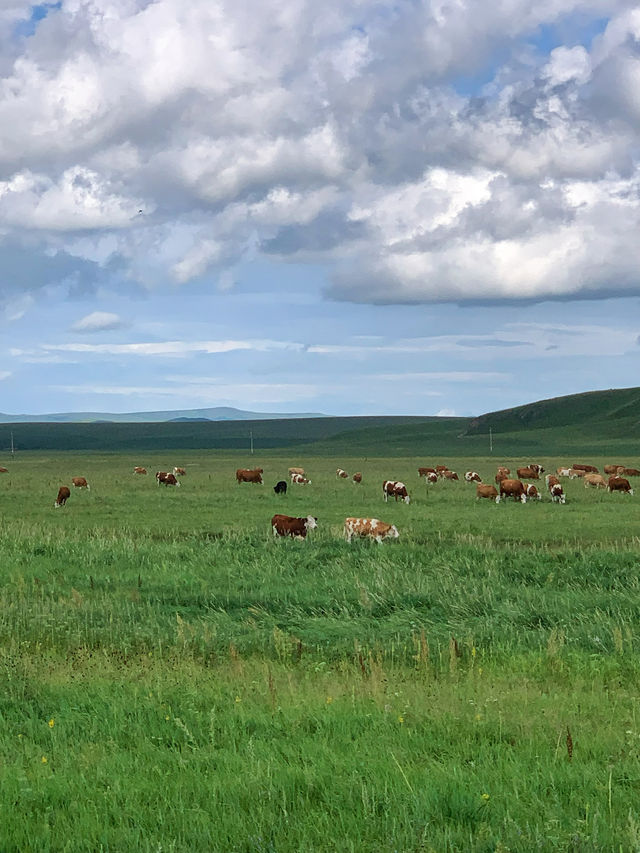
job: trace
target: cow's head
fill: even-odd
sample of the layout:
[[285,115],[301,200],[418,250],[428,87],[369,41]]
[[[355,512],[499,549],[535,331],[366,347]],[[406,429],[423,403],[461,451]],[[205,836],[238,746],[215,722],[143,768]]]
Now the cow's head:
[[399,538],[399,532],[396,526],[392,525],[388,533],[388,537],[396,539]]
[[306,519],[305,521],[305,525],[307,529],[313,529],[317,528],[317,517],[313,517],[309,515]]

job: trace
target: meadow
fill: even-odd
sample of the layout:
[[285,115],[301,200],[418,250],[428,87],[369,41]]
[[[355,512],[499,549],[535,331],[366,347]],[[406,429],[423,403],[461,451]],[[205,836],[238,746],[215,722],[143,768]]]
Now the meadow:
[[[460,473],[473,468],[491,482],[497,463],[542,462],[547,469],[578,460],[603,465],[610,458],[382,457],[307,455],[303,449],[249,454],[216,451],[19,453],[0,477],[0,796],[1,851],[640,851],[640,572],[640,496],[609,495],[566,481],[567,505],[475,502],[475,488],[462,482],[428,486],[417,478],[417,465],[445,462]],[[341,533],[346,515],[376,516],[399,526],[399,541],[345,543]],[[318,526],[305,541],[274,540],[269,523],[273,512],[318,516]],[[304,465],[312,482],[276,497],[271,489],[291,465]],[[387,477],[406,481],[413,503],[383,503],[380,483]],[[73,491],[66,507],[53,509],[58,487],[77,475],[87,476],[92,491]],[[157,487],[152,474],[177,464],[188,469],[180,488]],[[265,469],[265,486],[235,484],[234,469],[258,465]],[[334,478],[336,466],[364,472],[362,486]],[[133,465],[146,465],[148,477],[132,475]]]

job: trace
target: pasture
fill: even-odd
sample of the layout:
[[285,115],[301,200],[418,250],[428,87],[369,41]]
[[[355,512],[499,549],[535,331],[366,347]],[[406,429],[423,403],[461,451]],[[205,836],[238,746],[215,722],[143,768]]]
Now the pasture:
[[[477,501],[474,487],[461,481],[427,485],[417,477],[417,465],[444,462],[460,474],[474,468],[490,483],[497,464],[593,462],[601,467],[609,458],[312,457],[292,450],[248,455],[191,450],[144,453],[26,453],[1,461],[10,471],[0,475],[0,762],[0,850],[147,851],[632,851],[640,849],[640,658],[640,498],[585,489],[580,480],[564,481],[567,504]],[[401,539],[381,544],[342,540],[345,516],[373,516],[397,525]],[[274,540],[268,521],[275,512],[319,518],[307,541]],[[272,488],[291,465],[303,465],[312,483],[277,497]],[[387,478],[404,480],[413,502],[383,502],[381,484]],[[58,486],[85,475],[92,490],[73,490],[66,507],[53,508]],[[153,474],[177,465],[187,468],[180,488],[157,486]],[[263,466],[265,485],[235,484],[235,468]],[[361,486],[335,478],[336,466],[364,472]],[[134,464],[146,466],[149,476],[133,475]]]

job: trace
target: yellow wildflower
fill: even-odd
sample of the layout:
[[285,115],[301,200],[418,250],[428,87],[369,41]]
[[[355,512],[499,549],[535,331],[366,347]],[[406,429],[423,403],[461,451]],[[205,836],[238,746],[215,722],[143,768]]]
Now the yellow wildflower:
[[169,721],[170,720],[170,716],[168,715],[166,715],[165,718],[166,721]]
[[331,696],[327,696],[326,700],[326,704],[331,704],[333,701],[333,697]]
[[397,720],[399,721],[397,722],[401,724],[404,722],[404,718],[402,715],[398,715]]
[[48,761],[47,757],[43,755],[41,759],[41,763],[43,764],[47,764],[48,762]]
[[53,718],[51,718],[48,723],[48,726],[51,728],[53,728],[55,724],[55,722]]
[[240,703],[242,701],[240,696],[236,696],[235,698],[235,702],[238,703]]
[[490,800],[490,795],[487,793],[483,793],[482,796],[482,798],[485,802]]

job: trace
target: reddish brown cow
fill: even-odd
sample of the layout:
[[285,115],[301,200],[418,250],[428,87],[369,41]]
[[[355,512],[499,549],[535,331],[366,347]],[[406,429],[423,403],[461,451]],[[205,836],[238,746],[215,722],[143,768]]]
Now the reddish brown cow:
[[5,467],[0,467],[0,473],[8,473],[8,469]]
[[538,471],[531,467],[517,468],[517,474],[518,478],[523,479],[539,479],[539,475]]
[[448,466],[444,465],[436,465],[435,467],[436,473],[440,473],[445,471],[448,470]]
[[362,474],[361,472],[358,472],[354,473],[353,478],[352,478],[354,483],[359,484],[362,482]]
[[615,464],[606,464],[603,469],[604,473],[609,475],[618,474],[624,472],[625,465]]
[[136,465],[133,472],[134,474],[145,475],[147,474],[147,469],[143,467],[137,466]]
[[513,497],[514,501],[519,501],[526,504],[526,497],[524,484],[519,479],[505,479],[500,482],[500,493],[499,498],[496,502],[503,498],[506,500],[509,497]]
[[614,475],[609,478],[608,485],[608,491],[610,492],[619,491],[626,494],[633,495],[634,493],[627,479]]
[[476,499],[484,498],[494,500],[498,499],[498,492],[494,486],[490,484],[485,484],[479,483],[476,488]]
[[498,471],[495,476],[495,483],[498,484],[502,481],[509,478],[509,473],[505,473],[504,471],[498,470]]
[[86,479],[86,478],[79,476],[71,478],[72,484],[75,488],[85,488],[90,491],[90,487]]
[[419,467],[418,470],[419,477],[425,477],[429,474],[432,473],[436,473],[435,469],[431,467]]
[[66,486],[61,486],[58,493],[57,498],[54,504],[54,507],[57,508],[61,506],[64,506],[67,500],[70,496],[70,489]]
[[442,473],[443,478],[452,481],[456,481],[460,480],[456,472],[448,470],[447,470],[443,472]]
[[627,477],[632,476],[640,476],[640,470],[636,468],[624,468],[622,472],[623,475]]
[[235,474],[238,485],[239,484],[244,482],[249,483],[263,484],[262,475],[263,471],[262,467],[257,469],[237,469]]
[[541,500],[541,496],[536,486],[532,484],[524,484],[525,488],[525,494],[528,499],[532,500],[534,499]]
[[599,469],[595,466],[591,465],[581,464],[574,463],[572,467],[577,471],[583,471],[586,473],[599,473]]
[[166,486],[180,486],[179,482],[173,473],[167,472],[157,472],[156,475],[157,485],[159,486],[161,483]]
[[303,539],[306,538],[308,530],[313,529],[317,527],[317,518],[309,515],[305,518],[299,517],[292,517],[280,514],[275,514],[271,520],[271,524],[274,536],[289,536],[293,538]]

